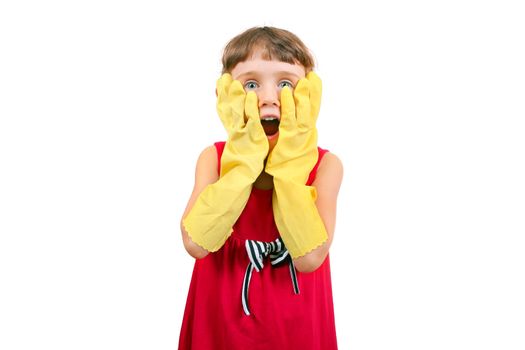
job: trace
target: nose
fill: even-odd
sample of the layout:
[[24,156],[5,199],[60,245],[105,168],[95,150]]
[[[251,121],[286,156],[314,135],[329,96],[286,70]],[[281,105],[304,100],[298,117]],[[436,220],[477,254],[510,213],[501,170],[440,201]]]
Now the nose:
[[257,95],[259,102],[259,107],[265,106],[269,106],[273,105],[279,107],[280,107],[280,101],[279,99],[280,95],[278,87],[274,86],[265,86],[260,88],[259,87]]

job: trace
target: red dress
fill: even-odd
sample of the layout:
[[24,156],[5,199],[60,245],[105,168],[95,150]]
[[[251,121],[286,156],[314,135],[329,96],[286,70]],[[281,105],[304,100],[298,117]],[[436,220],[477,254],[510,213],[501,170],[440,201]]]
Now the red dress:
[[[268,258],[264,259],[264,267],[258,272],[254,269],[249,284],[247,300],[249,306],[250,316],[245,314],[242,302],[243,281],[250,262],[245,245],[246,239],[267,242],[277,240],[279,234],[273,218],[272,203],[272,190],[253,189],[246,206],[234,227],[233,232],[220,250],[196,261],[190,285],[179,341],[179,349],[206,350],[264,350],[275,349],[328,350],[337,349],[329,258],[313,273],[296,273],[300,293],[295,295],[288,263],[273,267]],[[319,162],[327,151],[319,148],[319,160],[310,174],[307,184],[311,185],[315,177]],[[225,142],[215,143],[217,150],[220,170],[220,160]]]

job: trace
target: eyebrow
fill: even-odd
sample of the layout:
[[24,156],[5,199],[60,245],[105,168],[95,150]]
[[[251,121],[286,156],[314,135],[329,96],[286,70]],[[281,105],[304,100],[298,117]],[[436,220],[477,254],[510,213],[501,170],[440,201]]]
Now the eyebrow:
[[[273,75],[291,75],[299,79],[300,79],[300,76],[292,72],[288,71],[278,71],[273,73],[275,74]],[[260,74],[260,72],[258,71],[249,71],[239,75],[238,78],[248,75],[254,75],[256,76]]]

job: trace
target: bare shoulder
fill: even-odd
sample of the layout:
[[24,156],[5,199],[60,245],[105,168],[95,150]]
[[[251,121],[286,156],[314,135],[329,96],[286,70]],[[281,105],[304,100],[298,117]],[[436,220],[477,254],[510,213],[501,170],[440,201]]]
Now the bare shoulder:
[[343,165],[340,159],[334,153],[328,152],[323,157],[320,162],[317,172],[316,176],[316,180],[314,181],[314,185],[323,187],[328,186],[334,189],[338,190],[342,181],[343,173]]
[[217,169],[218,165],[217,155],[215,146],[206,147],[199,155],[195,171],[195,180],[194,187],[183,216],[185,217],[193,205],[199,195],[206,186],[215,182],[218,180],[219,176]]
[[197,161],[196,172],[196,184],[200,182],[204,182],[208,183],[215,182],[218,177],[218,171],[217,173],[218,166],[217,151],[215,146],[212,145],[207,147],[201,152]]
[[211,162],[215,162],[217,165],[217,153],[215,145],[211,145],[203,149],[199,156],[199,161],[203,161],[208,163]]

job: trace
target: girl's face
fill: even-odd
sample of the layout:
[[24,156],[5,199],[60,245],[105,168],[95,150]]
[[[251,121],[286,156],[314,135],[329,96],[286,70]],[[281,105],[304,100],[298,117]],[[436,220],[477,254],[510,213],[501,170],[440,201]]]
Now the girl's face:
[[231,72],[233,79],[240,81],[244,87],[246,91],[254,91],[258,97],[259,113],[263,127],[270,143],[272,149],[278,139],[278,130],[280,118],[280,91],[285,85],[293,90],[300,79],[305,77],[305,68],[299,64],[291,64],[274,60],[266,60],[262,58],[260,51],[256,51],[248,60],[238,63]]

